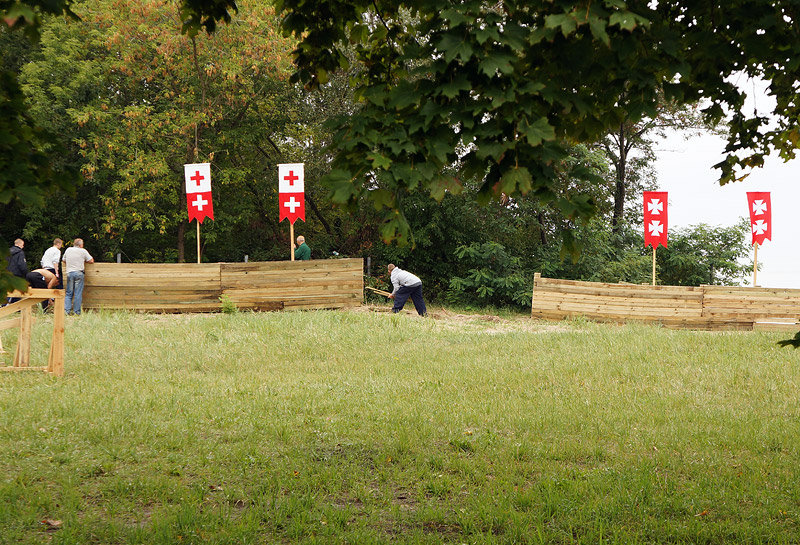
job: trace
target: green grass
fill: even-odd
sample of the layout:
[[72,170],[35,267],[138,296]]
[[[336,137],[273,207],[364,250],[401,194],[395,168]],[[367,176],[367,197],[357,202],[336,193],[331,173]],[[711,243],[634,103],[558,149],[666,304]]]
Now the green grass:
[[[67,321],[65,377],[55,379],[39,373],[0,374],[0,543],[147,543],[797,543],[800,539],[800,352],[775,346],[787,334],[679,332],[638,325],[619,327],[577,322],[536,326],[529,320],[448,322],[401,315],[325,311],[164,317],[92,312]],[[49,317],[35,325],[34,365],[46,359]],[[61,529],[47,529],[43,519],[62,520]],[[13,336],[2,332],[7,349]]]

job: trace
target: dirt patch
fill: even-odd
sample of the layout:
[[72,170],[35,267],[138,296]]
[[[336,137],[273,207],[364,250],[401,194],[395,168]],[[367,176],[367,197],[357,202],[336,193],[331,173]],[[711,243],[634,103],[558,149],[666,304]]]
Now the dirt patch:
[[[575,329],[565,325],[539,321],[522,315],[514,317],[502,317],[495,315],[458,313],[442,308],[428,309],[428,320],[432,320],[437,327],[450,330],[474,331],[486,334],[503,334],[515,332],[543,333],[575,331]],[[347,311],[361,313],[391,313],[391,307],[380,305],[361,305],[363,306],[349,308]],[[412,309],[405,309],[398,314],[413,319],[423,319]]]
[[[474,314],[454,312],[444,308],[428,308],[428,318],[421,318],[412,307],[403,310],[399,314],[409,319],[430,320],[438,329],[466,331],[492,335],[518,332],[535,333],[549,333],[577,331],[577,328],[564,323],[556,323],[532,319],[524,315],[503,317],[489,314]],[[178,314],[154,314],[143,314],[144,322],[158,328],[163,322],[187,322],[207,314],[188,313]],[[341,312],[391,314],[391,306],[387,304],[367,304],[355,307],[341,308]]]

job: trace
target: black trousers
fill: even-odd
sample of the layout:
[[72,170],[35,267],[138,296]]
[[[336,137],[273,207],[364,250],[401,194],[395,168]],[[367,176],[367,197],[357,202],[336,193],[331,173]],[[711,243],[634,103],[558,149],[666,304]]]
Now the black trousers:
[[394,301],[394,305],[392,311],[396,313],[402,310],[409,297],[411,298],[415,308],[420,316],[426,316],[427,314],[426,306],[422,294],[422,283],[414,286],[401,286],[395,294]]

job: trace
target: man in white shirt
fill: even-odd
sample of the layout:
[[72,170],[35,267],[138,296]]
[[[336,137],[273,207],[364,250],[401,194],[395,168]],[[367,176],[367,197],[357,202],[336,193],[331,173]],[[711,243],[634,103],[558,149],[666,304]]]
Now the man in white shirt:
[[76,237],[72,247],[66,249],[63,255],[62,260],[66,265],[64,269],[64,275],[66,279],[65,310],[68,315],[73,313],[77,315],[81,315],[82,294],[84,283],[84,275],[85,263],[93,263],[94,259],[83,247],[83,240]]
[[402,270],[393,264],[389,264],[388,269],[394,289],[389,297],[395,300],[392,311],[396,313],[402,310],[409,297],[411,298],[416,310],[420,316],[427,316],[426,306],[422,294],[422,282],[419,277],[409,272]]
[[41,268],[46,269],[53,273],[58,279],[59,275],[59,263],[61,260],[61,249],[63,245],[63,241],[59,238],[55,238],[53,242],[53,246],[45,251],[41,259]]

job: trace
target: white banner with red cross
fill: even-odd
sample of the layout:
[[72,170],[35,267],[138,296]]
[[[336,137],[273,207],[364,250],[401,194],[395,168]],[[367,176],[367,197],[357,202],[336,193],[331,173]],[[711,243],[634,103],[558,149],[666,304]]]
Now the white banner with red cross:
[[185,164],[185,188],[186,192],[189,221],[196,219],[200,224],[207,217],[214,221],[213,210],[213,204],[211,188],[211,184],[210,163],[202,163],[198,164]]
[[285,218],[289,219],[290,223],[294,224],[297,219],[305,220],[304,177],[304,163],[294,163],[290,164],[278,164],[279,176],[279,222]]

